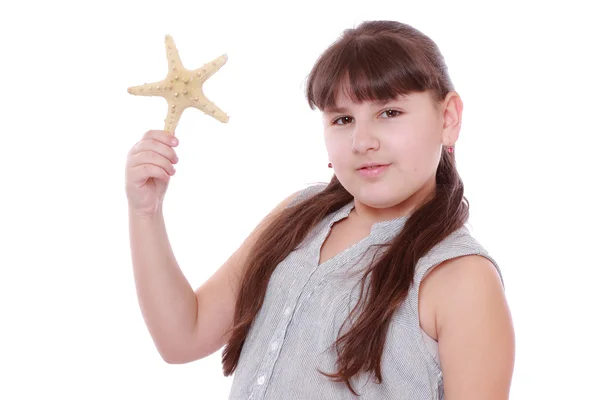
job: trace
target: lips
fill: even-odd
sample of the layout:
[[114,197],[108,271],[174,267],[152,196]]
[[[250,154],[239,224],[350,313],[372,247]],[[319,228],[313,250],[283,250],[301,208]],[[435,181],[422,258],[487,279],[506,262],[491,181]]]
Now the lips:
[[369,164],[358,168],[358,170],[365,169],[371,169],[382,166],[386,166],[390,164]]
[[375,165],[367,167],[359,168],[362,169],[370,169],[375,168],[383,165],[377,164],[379,165]]
[[372,179],[377,178],[384,174],[387,169],[389,165],[383,165],[379,164],[379,165],[368,166],[361,168],[357,169],[357,174],[361,176],[366,179]]

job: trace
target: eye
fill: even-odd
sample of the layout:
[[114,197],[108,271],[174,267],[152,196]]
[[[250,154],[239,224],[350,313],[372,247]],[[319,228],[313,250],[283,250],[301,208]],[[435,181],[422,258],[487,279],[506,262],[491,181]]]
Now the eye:
[[344,116],[339,118],[338,118],[333,121],[332,121],[334,125],[345,125],[344,123],[340,124],[337,122],[340,121],[349,119],[352,117]]
[[[389,119],[399,115],[403,113],[402,112],[397,110],[392,109],[388,109],[384,111],[381,115],[385,115],[388,116],[383,119]],[[335,125],[345,125],[345,123],[338,123],[339,121],[343,121],[345,122],[353,118],[348,116],[347,116],[343,116],[333,120],[332,123]]]
[[389,115],[387,116],[391,115],[389,114],[390,112],[395,113],[396,113],[395,116],[400,115],[401,113],[400,111],[392,109],[388,109],[390,110],[386,110],[381,114]]

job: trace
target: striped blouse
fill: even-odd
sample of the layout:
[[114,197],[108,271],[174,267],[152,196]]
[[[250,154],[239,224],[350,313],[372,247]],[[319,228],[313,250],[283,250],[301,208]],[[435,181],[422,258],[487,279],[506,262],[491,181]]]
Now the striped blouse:
[[[290,253],[277,267],[271,277],[263,304],[248,332],[233,379],[229,400],[357,399],[343,382],[335,382],[317,371],[335,373],[337,356],[332,345],[340,334],[339,330],[357,301],[359,297],[361,272],[375,253],[375,247],[368,249],[370,245],[387,243],[402,229],[407,216],[375,223],[367,237],[318,266],[320,249],[334,223],[348,216],[354,205],[353,200],[335,212],[331,213],[312,230],[299,248]],[[356,375],[350,381],[355,391],[365,400],[409,399],[414,400],[444,399],[443,379],[436,341],[427,335],[420,326],[418,314],[418,298],[419,284],[432,268],[444,261],[456,257],[475,254],[488,258],[495,266],[504,285],[498,264],[463,226],[437,245],[418,261],[412,285],[405,300],[395,313],[389,327],[381,361],[382,380],[379,384],[365,374]],[[290,205],[305,199],[326,187],[325,183],[304,188]],[[341,333],[348,332],[347,323]]]

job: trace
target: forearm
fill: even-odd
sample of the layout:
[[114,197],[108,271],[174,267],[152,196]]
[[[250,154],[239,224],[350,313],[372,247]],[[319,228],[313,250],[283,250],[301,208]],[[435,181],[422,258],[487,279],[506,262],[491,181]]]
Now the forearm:
[[167,234],[162,211],[150,216],[141,216],[129,211],[130,245],[135,282],[138,300],[144,320],[156,346],[162,357],[166,360],[181,352],[181,348],[190,342],[194,330],[197,317],[197,302],[195,293],[179,267],[172,250]]

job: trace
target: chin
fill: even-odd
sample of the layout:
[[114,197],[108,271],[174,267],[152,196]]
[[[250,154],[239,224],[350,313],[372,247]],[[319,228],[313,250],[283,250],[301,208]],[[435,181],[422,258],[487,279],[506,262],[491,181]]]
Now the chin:
[[398,195],[398,191],[392,190],[387,184],[377,188],[375,184],[371,187],[367,187],[363,186],[358,188],[352,193],[355,193],[355,197],[362,203],[374,208],[385,208],[393,206],[399,202]]

